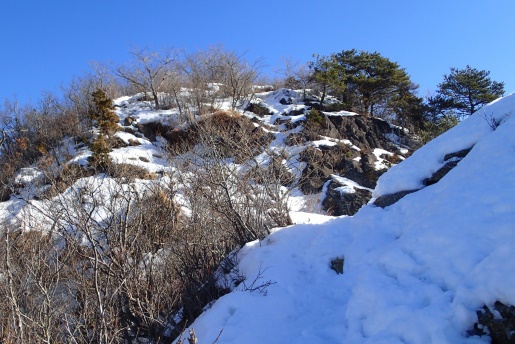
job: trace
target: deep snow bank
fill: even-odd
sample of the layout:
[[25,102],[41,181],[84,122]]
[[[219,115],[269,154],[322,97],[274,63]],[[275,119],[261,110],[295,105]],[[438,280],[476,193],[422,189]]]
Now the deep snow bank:
[[[467,332],[476,320],[476,310],[497,300],[509,304],[515,304],[515,195],[515,116],[515,93],[487,106],[453,129],[430,143],[381,177],[375,196],[408,189],[421,188],[421,181],[441,166],[445,154],[474,146],[470,153],[438,183],[406,196],[394,205],[384,209],[369,205],[352,217],[329,219],[324,223],[298,225],[278,230],[260,243],[250,243],[241,251],[240,271],[247,276],[247,286],[259,275],[256,284],[272,281],[265,293],[244,291],[242,285],[235,291],[223,297],[197,319],[193,326],[201,343],[211,343],[222,330],[218,343],[487,343],[489,338],[467,337]],[[330,267],[330,260],[336,257],[345,257],[344,274],[338,276]],[[499,119],[501,125],[494,131],[483,117]]]

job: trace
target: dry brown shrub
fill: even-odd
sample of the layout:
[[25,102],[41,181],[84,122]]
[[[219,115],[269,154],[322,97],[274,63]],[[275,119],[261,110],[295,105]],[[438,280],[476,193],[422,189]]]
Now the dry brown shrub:
[[61,193],[69,187],[73,185],[78,179],[86,177],[92,177],[95,173],[95,169],[71,163],[63,166],[60,173],[54,178],[49,178],[50,187],[39,196],[41,198],[51,198],[56,196]]
[[149,171],[144,168],[137,165],[122,163],[111,163],[106,171],[108,175],[114,178],[124,178],[128,180],[141,179],[150,180],[154,180],[157,178],[157,174]]

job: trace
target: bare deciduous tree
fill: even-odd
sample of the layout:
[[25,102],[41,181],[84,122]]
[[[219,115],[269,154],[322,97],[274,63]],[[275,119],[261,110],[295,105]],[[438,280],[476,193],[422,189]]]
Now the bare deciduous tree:
[[165,51],[161,54],[154,51],[148,51],[144,49],[133,49],[130,53],[133,59],[131,63],[116,67],[114,71],[115,75],[127,81],[136,87],[138,91],[147,94],[149,93],[154,105],[155,110],[160,108],[160,103],[159,92],[162,92],[164,87],[174,79],[177,69],[176,64],[180,55],[179,50],[171,49]]
[[297,89],[302,89],[303,93],[303,101],[307,101],[307,92],[308,88],[313,85],[314,80],[313,75],[309,68],[308,64],[302,64],[289,58],[284,58],[284,56],[281,60],[283,67],[278,70],[279,73],[285,76],[284,86],[288,88]]

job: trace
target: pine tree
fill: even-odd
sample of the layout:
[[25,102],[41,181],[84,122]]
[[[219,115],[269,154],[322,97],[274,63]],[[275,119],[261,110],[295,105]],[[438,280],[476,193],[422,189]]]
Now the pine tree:
[[91,160],[90,161],[94,166],[99,168],[104,171],[106,170],[110,163],[109,153],[111,150],[105,136],[103,134],[99,134],[90,145],[90,148],[92,152]]
[[320,105],[322,108],[326,96],[329,90],[333,92],[343,91],[346,88],[344,83],[345,79],[342,74],[342,70],[339,66],[333,55],[329,56],[324,56],[314,55],[315,60],[309,63],[309,67],[313,72],[313,76],[316,83],[319,87],[321,92]]
[[109,153],[111,150],[109,142],[111,137],[118,128],[118,123],[119,119],[114,112],[114,107],[111,100],[103,90],[99,87],[92,95],[95,106],[95,110],[90,118],[99,126],[99,133],[90,145],[90,148],[92,152],[91,163],[95,166],[105,171],[110,163]]
[[489,76],[489,71],[475,69],[467,65],[465,69],[451,68],[451,73],[448,75],[444,75],[444,81],[438,85],[439,89],[437,92],[445,102],[450,103],[447,107],[447,110],[455,110],[458,115],[463,116],[470,115],[488,103],[500,97],[504,94],[504,83],[500,82],[492,81]]
[[105,135],[110,136],[117,131],[119,118],[114,112],[114,106],[111,100],[107,95],[103,89],[99,88],[92,94],[95,107],[95,111],[92,116],[92,120],[96,121],[101,133]]
[[346,102],[362,113],[367,113],[373,116],[379,114],[383,109],[389,112],[394,112],[394,108],[399,106],[394,102],[406,102],[408,98],[414,98],[414,92],[419,86],[412,83],[408,74],[396,63],[381,55],[377,52],[371,53],[354,49],[350,50],[345,50],[335,55],[335,59],[343,70],[346,77],[347,93],[347,97]]

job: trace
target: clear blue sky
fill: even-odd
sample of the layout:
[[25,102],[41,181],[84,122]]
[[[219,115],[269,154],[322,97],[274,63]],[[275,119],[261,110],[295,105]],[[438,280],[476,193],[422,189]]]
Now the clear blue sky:
[[303,62],[310,60],[313,53],[325,55],[347,49],[375,51],[400,64],[420,86],[420,95],[433,91],[451,67],[463,68],[468,64],[475,68],[490,70],[492,80],[505,81],[507,94],[515,90],[515,0],[438,0],[428,1],[406,0],[389,0],[245,1],[151,0],[147,1],[113,0],[17,0],[3,2],[0,14],[0,100],[16,97],[22,102],[39,100],[42,91],[58,91],[60,86],[89,69],[88,63],[93,61],[118,63],[128,61],[128,50],[133,46],[154,48],[175,47],[190,51],[222,43],[226,48],[243,52],[249,49],[248,59],[263,57],[270,67],[280,64],[280,56],[288,56]]

